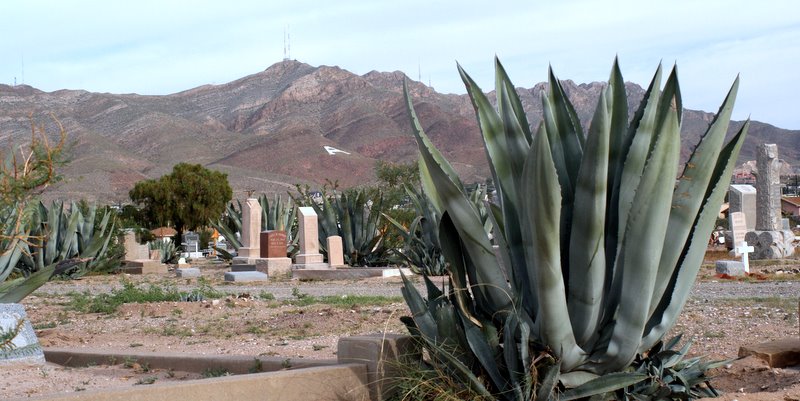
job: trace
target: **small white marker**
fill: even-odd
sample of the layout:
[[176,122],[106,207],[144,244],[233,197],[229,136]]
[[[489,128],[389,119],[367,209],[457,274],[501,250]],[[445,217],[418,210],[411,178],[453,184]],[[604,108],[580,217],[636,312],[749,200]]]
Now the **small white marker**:
[[742,241],[736,248],[736,252],[737,252],[741,255],[743,264],[744,264],[745,273],[748,274],[750,273],[749,266],[749,253],[754,252],[754,247],[748,245],[746,241]]

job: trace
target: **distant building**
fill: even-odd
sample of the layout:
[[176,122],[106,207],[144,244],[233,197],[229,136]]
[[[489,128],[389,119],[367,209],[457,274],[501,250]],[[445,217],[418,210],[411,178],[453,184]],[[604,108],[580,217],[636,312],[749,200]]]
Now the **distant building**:
[[800,216],[800,197],[796,196],[792,197],[785,196],[781,198],[781,209],[783,213],[794,216]]

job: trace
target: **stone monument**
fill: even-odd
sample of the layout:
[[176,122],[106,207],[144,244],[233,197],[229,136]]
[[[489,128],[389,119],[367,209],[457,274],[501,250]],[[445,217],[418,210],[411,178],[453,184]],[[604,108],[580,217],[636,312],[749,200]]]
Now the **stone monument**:
[[286,232],[281,230],[268,230],[260,233],[260,258],[255,260],[255,267],[257,271],[267,274],[271,279],[281,277],[290,278],[291,274],[291,267],[292,263],[291,258],[287,257],[287,250],[288,240]]
[[122,267],[119,268],[119,271],[129,274],[156,274],[167,273],[168,269],[166,265],[161,263],[160,260],[152,260],[148,245],[139,244],[136,238],[136,234],[133,230],[129,230],[124,235],[124,242],[125,256]]
[[730,238],[732,243],[737,245],[733,247],[735,256],[740,256],[738,252],[738,247],[745,238],[747,231],[748,233],[747,224],[747,220],[744,212],[739,211],[729,213]]
[[323,256],[319,251],[318,222],[318,217],[313,208],[314,207],[298,207],[299,243],[299,252],[295,257],[295,268],[300,269],[328,269],[329,265],[323,262]]
[[756,208],[756,229],[745,234],[745,241],[756,249],[752,259],[779,259],[791,256],[794,252],[793,240],[795,235],[789,230],[782,230],[781,220],[780,169],[777,146],[773,144],[762,144],[758,147],[757,156],[757,164],[758,172],[756,178],[757,197]]
[[331,268],[338,268],[346,266],[344,262],[343,253],[343,245],[341,236],[329,236],[327,240],[328,262]]
[[255,259],[260,258],[260,237],[261,227],[262,209],[257,198],[248,198],[242,208],[241,241],[241,246],[239,247],[237,256],[233,260],[233,264],[255,264]]
[[740,212],[744,213],[745,219],[747,225],[746,230],[751,231],[756,229],[756,218],[757,210],[756,201],[757,195],[756,188],[750,185],[730,185],[728,199],[729,197],[729,213]]

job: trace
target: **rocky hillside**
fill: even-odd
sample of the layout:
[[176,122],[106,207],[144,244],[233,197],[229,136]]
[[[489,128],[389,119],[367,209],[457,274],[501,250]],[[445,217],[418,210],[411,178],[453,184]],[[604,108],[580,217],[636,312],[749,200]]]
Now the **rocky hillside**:
[[[32,118],[53,135],[56,131],[52,116],[65,127],[71,140],[70,163],[62,169],[66,179],[45,194],[51,198],[98,200],[104,202],[126,202],[128,191],[137,180],[159,176],[181,161],[199,163],[227,173],[237,197],[244,197],[246,191],[284,193],[298,182],[318,186],[328,180],[338,180],[343,187],[371,182],[375,160],[406,161],[414,159],[416,150],[403,104],[402,73],[369,72],[361,77],[336,67],[313,67],[295,60],[275,64],[264,71],[223,85],[207,85],[163,97],[64,90],[47,93],[28,86],[0,86],[0,144],[5,148],[29,139]],[[443,95],[418,82],[410,82],[417,110],[428,134],[466,180],[483,180],[488,174],[474,114],[467,95]],[[768,142],[779,144],[781,157],[795,165],[800,159],[800,131],[782,130],[764,123],[754,123],[741,160],[754,159],[754,144]],[[584,123],[588,122],[603,83],[579,84],[564,80],[564,86]],[[687,110],[684,115],[685,154],[713,116],[709,113]],[[532,125],[538,124],[541,107],[538,96],[545,84],[538,84],[529,89],[518,89]],[[638,85],[627,84],[633,109],[645,91]],[[325,146],[348,152],[330,155]]]

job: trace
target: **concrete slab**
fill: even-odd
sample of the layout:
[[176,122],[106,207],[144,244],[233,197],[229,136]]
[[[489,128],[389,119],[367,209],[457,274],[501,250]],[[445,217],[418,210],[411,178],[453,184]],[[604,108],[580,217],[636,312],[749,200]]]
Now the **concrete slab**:
[[741,357],[752,355],[767,362],[771,368],[784,368],[790,366],[796,366],[800,365],[800,339],[788,338],[759,344],[740,347],[738,355]]
[[256,269],[256,265],[254,264],[232,264],[231,267],[231,271],[234,272],[253,272],[257,271]]
[[23,306],[18,303],[5,303],[0,305],[0,329],[9,334],[16,333],[8,345],[12,345],[11,349],[0,350],[0,366],[9,368],[39,365],[44,365],[45,361],[44,353],[33,328]]
[[164,274],[168,273],[168,266],[158,261],[146,259],[139,260],[129,260],[124,262],[124,266],[120,267],[118,271],[129,274]]
[[268,281],[268,276],[263,273],[255,271],[242,271],[238,272],[226,272],[224,275],[224,281],[233,282],[256,282],[260,281],[264,282]]
[[366,363],[368,380],[372,400],[386,400],[395,398],[396,388],[395,378],[399,376],[401,365],[421,359],[421,350],[415,340],[411,336],[396,334],[384,334],[378,333],[368,335],[345,337],[340,338],[337,345],[337,359],[339,363]]
[[724,260],[720,260],[716,262],[716,266],[715,264],[717,274],[725,274],[731,276],[745,276],[745,266],[743,262],[739,261]]
[[343,280],[358,279],[376,277],[394,277],[400,275],[400,269],[405,274],[410,275],[414,273],[410,269],[386,268],[351,268],[329,269],[292,269],[292,276],[294,279],[305,280]]
[[382,276],[383,278],[394,277],[401,277],[401,271],[403,275],[410,276],[414,274],[409,268],[399,268],[395,269],[384,269],[382,272]]
[[200,277],[201,273],[199,269],[197,268],[179,268],[175,270],[176,274],[177,277],[184,278],[191,278]]
[[257,271],[267,274],[271,279],[292,278],[292,262],[290,258],[286,257],[278,257],[276,258],[264,258],[256,260],[255,265]]

